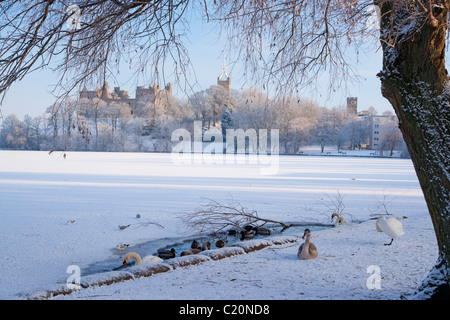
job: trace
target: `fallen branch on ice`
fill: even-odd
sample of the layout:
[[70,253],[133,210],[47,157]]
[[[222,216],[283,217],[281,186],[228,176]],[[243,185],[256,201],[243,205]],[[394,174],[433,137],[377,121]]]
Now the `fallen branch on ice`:
[[214,234],[225,231],[228,229],[233,229],[238,231],[243,230],[245,226],[250,225],[254,227],[261,227],[268,223],[281,226],[288,229],[291,225],[283,222],[260,217],[256,210],[249,210],[238,202],[232,201],[226,204],[223,204],[209,198],[205,198],[205,203],[192,212],[187,213],[180,217],[187,227],[201,233],[208,232]]

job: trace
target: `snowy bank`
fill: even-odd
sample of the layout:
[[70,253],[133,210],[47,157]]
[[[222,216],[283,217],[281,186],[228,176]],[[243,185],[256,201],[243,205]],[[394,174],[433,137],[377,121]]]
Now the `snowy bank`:
[[27,295],[27,299],[39,300],[53,298],[59,295],[67,295],[75,291],[90,287],[109,285],[120,282],[130,280],[134,280],[141,277],[147,277],[179,268],[196,265],[202,263],[212,260],[219,260],[263,249],[269,246],[295,242],[298,240],[298,237],[288,236],[279,236],[272,239],[262,239],[247,241],[234,247],[227,247],[216,249],[203,251],[196,255],[188,255],[167,260],[161,263],[157,263],[149,265],[141,265],[135,266],[123,271],[116,271],[106,272],[85,276],[78,286],[63,284],[44,291],[40,291]]
[[[141,278],[101,287],[90,287],[65,296],[58,296],[57,299],[126,299],[203,300],[226,299],[234,300],[301,299],[399,299],[412,293],[426,276],[437,257],[435,243],[426,240],[433,236],[427,225],[428,219],[419,219],[415,221],[409,218],[402,221],[408,233],[395,241],[391,246],[383,246],[388,238],[375,230],[375,221],[316,232],[312,240],[318,248],[319,256],[316,260],[300,261],[296,255],[299,245],[302,241],[273,246],[268,246],[260,250],[215,261],[209,260],[199,264],[176,269],[147,278]],[[381,285],[380,289],[369,289],[368,284],[369,279],[373,274],[369,266],[376,266],[380,269]]]

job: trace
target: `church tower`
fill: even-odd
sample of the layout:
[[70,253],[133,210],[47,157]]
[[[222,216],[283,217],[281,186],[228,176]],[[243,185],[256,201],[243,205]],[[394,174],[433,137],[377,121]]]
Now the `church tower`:
[[225,56],[224,57],[224,63],[222,67],[222,71],[221,75],[217,78],[217,85],[219,85],[223,87],[227,90],[228,94],[229,95],[230,95],[230,91],[231,79],[227,73],[227,68]]

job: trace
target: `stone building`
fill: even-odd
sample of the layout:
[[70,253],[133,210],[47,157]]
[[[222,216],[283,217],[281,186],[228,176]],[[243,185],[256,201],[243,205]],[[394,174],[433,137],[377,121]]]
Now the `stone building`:
[[142,86],[138,86],[136,89],[135,98],[130,98],[128,91],[119,89],[121,87],[114,87],[114,91],[110,92],[108,82],[105,82],[101,90],[98,86],[95,90],[89,91],[85,86],[79,94],[80,98],[92,99],[99,98],[107,103],[116,102],[121,102],[126,103],[130,106],[132,114],[136,114],[140,105],[138,102],[150,102],[154,104],[158,103],[164,96],[172,96],[172,87],[170,82],[162,91],[157,84],[148,87]]

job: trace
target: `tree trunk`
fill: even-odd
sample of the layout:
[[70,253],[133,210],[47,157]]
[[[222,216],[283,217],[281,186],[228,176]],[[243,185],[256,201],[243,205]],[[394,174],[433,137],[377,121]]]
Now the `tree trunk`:
[[[432,16],[422,10],[422,14],[412,19],[406,20],[410,13],[406,10],[394,11],[391,2],[386,2],[382,5],[381,38],[383,49],[383,69],[379,74],[382,84],[382,93],[391,103],[399,119],[399,125],[413,162],[428,208],[437,238],[439,256],[436,264],[412,298],[441,298],[448,299],[450,295],[449,283],[450,267],[450,113],[450,88],[446,88],[448,79],[444,57],[447,17],[450,0],[433,1],[441,7],[434,7]],[[398,36],[396,43],[386,44],[390,36]]]

